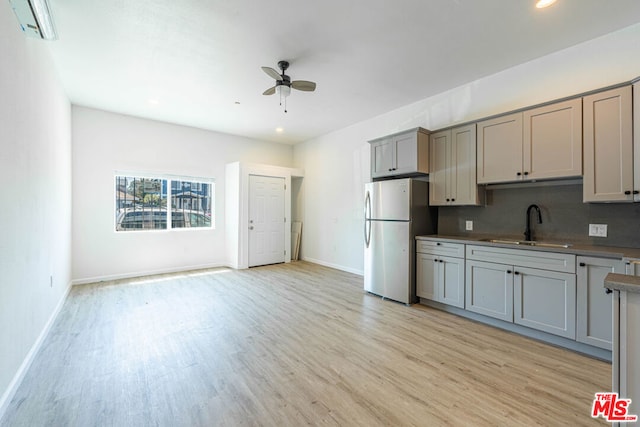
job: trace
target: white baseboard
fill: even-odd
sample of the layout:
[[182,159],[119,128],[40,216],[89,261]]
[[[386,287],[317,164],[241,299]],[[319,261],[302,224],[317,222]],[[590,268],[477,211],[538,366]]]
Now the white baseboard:
[[307,257],[300,258],[305,261],[321,265],[339,270],[355,274],[360,276],[364,276],[364,271],[355,269],[337,264],[331,263],[316,259]]
[[178,267],[162,269],[142,271],[132,272],[110,275],[92,277],[88,278],[74,279],[72,281],[72,285],[80,285],[99,282],[116,280],[155,275],[181,272],[185,271],[206,269],[211,268],[218,268],[225,267],[229,268],[227,264],[223,263],[213,263],[211,264],[204,264]]
[[68,296],[72,286],[69,282],[66,290],[63,294],[47,322],[16,373],[4,393],[0,398],[0,422],[23,379],[26,373],[30,367],[35,357],[49,333],[51,328],[60,312]]

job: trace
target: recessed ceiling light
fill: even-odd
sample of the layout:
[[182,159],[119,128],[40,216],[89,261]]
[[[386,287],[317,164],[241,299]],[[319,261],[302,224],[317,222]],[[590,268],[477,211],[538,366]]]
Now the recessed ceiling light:
[[546,7],[550,6],[556,2],[556,0],[538,0],[536,4],[536,8],[546,8]]
[[278,133],[281,133],[285,130],[281,127],[278,127],[274,130]]

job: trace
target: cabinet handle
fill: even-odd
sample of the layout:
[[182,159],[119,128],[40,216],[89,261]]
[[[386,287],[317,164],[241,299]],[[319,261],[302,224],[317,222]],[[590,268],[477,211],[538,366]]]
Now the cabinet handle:
[[439,261],[436,259],[432,260],[436,263]]
[[634,196],[636,194],[640,194],[640,191],[638,190],[634,190],[633,192]]
[[507,270],[506,272],[507,274],[511,274],[513,272],[511,270]]
[[524,174],[526,176],[530,173],[525,171]]
[[450,200],[451,199],[447,198],[446,201],[449,202]]
[[442,244],[439,242],[437,242],[436,245],[439,246]]
[[632,192],[628,190],[623,193],[626,195],[630,195],[631,193]]
[[583,262],[580,262],[579,265],[580,267],[584,267],[587,265]]
[[443,260],[439,260],[440,264],[441,263],[445,262]]
[[517,172],[517,176],[521,176],[522,175],[521,172]]
[[455,200],[456,199],[452,198],[451,201],[454,202]]
[[607,294],[611,294],[613,292],[612,289],[608,288],[605,288],[605,293]]
[[516,271],[514,271],[515,276],[516,275],[520,275],[520,272]]

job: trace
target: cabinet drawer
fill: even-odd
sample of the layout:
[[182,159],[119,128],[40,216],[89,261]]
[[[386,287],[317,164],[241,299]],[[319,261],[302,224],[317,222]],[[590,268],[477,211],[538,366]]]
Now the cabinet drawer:
[[444,256],[463,258],[465,254],[464,244],[426,240],[416,240],[416,252]]
[[570,273],[575,273],[576,269],[576,256],[571,254],[540,251],[519,249],[513,249],[498,247],[466,245],[466,255],[467,259],[472,260],[485,261],[504,264],[535,268],[554,271]]

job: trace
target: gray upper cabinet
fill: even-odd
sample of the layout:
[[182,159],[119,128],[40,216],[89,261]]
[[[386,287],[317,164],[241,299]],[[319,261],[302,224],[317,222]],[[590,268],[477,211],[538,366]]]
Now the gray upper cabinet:
[[583,97],[584,119],[584,165],[583,202],[632,202],[634,197],[633,154],[632,92],[631,86],[626,86]]
[[479,205],[478,187],[476,180],[476,124],[469,125],[442,131],[432,134],[430,138],[430,205],[434,206],[443,205]]
[[371,178],[377,178],[401,175],[422,174],[429,174],[428,145],[428,133],[425,129],[417,128],[408,131],[369,141],[371,150]]
[[522,142],[523,138],[522,129],[522,112],[483,121],[477,124],[477,183],[491,183],[516,181],[521,179],[522,171]]
[[607,294],[603,286],[604,280],[608,273],[625,273],[625,263],[618,259],[577,256],[577,287],[576,340],[588,344],[608,350],[612,350],[612,330],[613,326],[612,321],[613,317],[612,310],[612,293]]
[[581,97],[483,121],[478,124],[478,183],[492,183],[582,176],[582,102]]
[[523,116],[524,135],[523,140],[523,179],[543,179],[569,177],[577,177],[582,175],[582,98],[574,99],[524,111]]

